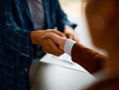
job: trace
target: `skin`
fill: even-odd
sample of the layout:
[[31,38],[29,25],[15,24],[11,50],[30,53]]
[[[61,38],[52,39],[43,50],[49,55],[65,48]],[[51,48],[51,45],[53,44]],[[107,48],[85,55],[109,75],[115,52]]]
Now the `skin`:
[[32,44],[39,44],[46,50],[50,53],[55,55],[58,56],[62,55],[64,52],[58,48],[54,42],[50,39],[45,40],[41,38],[45,33],[50,33],[51,32],[56,34],[62,37],[65,37],[63,36],[65,35],[60,32],[56,30],[36,30],[38,31],[33,31],[31,32],[31,36]]
[[80,42],[78,37],[71,26],[65,25],[64,28],[64,34],[66,37],[75,41],[78,43]]
[[33,44],[40,44],[43,48],[43,50],[45,50],[51,54],[58,56],[62,55],[64,52],[58,48],[56,44],[50,39],[45,40],[47,39],[41,39],[41,38],[44,34],[49,33],[51,32],[56,34],[62,37],[65,37],[66,35],[66,37],[76,41],[79,42],[78,36],[76,35],[72,27],[67,25],[65,26],[64,27],[64,34],[62,34],[62,33],[58,31],[53,29],[43,30],[32,31],[31,34],[32,45]]
[[[47,33],[41,37],[43,38],[41,39],[50,39],[58,45],[59,49],[62,49],[60,50],[64,51],[64,46],[67,39],[66,37],[61,37],[56,34],[51,32],[52,33]],[[45,52],[47,52],[49,51],[46,51],[44,48]]]

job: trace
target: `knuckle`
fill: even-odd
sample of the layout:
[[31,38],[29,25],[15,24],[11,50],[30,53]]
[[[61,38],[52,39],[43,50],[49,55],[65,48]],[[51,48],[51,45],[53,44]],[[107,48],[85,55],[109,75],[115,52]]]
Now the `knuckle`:
[[54,35],[52,32],[51,35]]
[[61,33],[62,36],[65,36],[63,35],[65,34]]
[[62,36],[65,37],[65,36],[62,32]]
[[51,31],[55,32],[58,30],[54,29]]

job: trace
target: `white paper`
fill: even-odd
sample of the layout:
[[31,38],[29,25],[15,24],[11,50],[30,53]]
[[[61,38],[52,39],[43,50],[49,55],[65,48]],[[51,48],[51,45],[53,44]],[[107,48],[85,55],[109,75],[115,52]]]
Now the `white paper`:
[[72,61],[70,56],[67,54],[65,53],[59,57],[58,58],[64,59],[68,61]]
[[[66,54],[61,55],[63,56],[57,57],[51,54],[45,54],[47,55],[43,57],[40,61],[41,62],[52,64],[60,66],[67,68],[81,71],[86,72],[87,72],[85,69],[78,64],[73,62],[71,59],[71,58],[68,54],[64,53]],[[62,60],[62,59],[66,60],[70,62],[72,62],[72,64],[66,62]]]

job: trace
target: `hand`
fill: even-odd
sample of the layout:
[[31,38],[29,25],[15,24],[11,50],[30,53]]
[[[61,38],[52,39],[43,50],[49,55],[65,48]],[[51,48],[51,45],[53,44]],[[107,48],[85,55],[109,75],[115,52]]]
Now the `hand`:
[[[67,39],[66,37],[62,37],[54,33],[47,33],[43,35],[42,38],[45,39],[50,39],[55,43],[58,45],[59,49],[62,49],[60,50],[64,51],[64,46]],[[45,51],[47,52],[46,49]]]
[[52,32],[62,37],[64,37],[64,35],[60,32],[56,30],[36,30],[38,31],[33,31],[31,32],[31,36],[32,44],[40,44],[43,48],[44,49],[51,54],[58,56],[62,55],[64,52],[58,48],[54,42],[50,39],[43,39],[41,38],[44,34]]
[[64,33],[66,37],[75,41],[78,43],[80,42],[78,37],[75,33],[72,27],[67,25],[64,27]]

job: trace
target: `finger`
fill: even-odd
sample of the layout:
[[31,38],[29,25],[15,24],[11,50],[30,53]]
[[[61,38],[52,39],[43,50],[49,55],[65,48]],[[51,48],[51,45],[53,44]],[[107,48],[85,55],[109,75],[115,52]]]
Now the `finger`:
[[59,49],[57,45],[51,40],[49,40],[49,45],[52,50],[53,50],[53,54],[58,55],[64,54],[63,53],[63,51]]
[[81,43],[80,42],[79,38],[78,40],[76,40],[77,43]]
[[[61,37],[61,36],[58,35],[54,33],[50,32],[51,33],[47,33],[40,38],[45,39],[51,38],[52,40],[53,38],[54,37]],[[63,38],[66,38],[63,33],[63,37],[62,35]]]
[[48,53],[58,56],[62,55],[64,52],[57,47],[59,46],[55,46],[57,45],[50,39],[46,39],[45,41],[44,39],[45,45],[44,46],[44,50],[48,52],[46,53]]
[[45,39],[51,38],[50,37],[50,32],[49,34],[47,33],[40,38]]
[[[52,54],[56,56],[61,56],[64,52],[60,53],[60,54],[57,54],[57,53],[52,52],[49,49],[47,49],[48,51],[44,51],[46,53]],[[49,51],[50,51],[50,52]]]
[[53,39],[51,38],[55,35],[52,35],[55,33],[47,33],[40,38],[45,39]]
[[42,49],[46,54],[47,52],[43,47]]
[[44,52],[47,53],[49,53],[47,51],[43,49]]
[[64,52],[61,54],[55,55],[59,57],[60,56],[63,54],[64,54]]
[[79,38],[76,36],[74,36],[74,42],[75,40],[78,44],[80,42]]
[[62,37],[65,37],[66,38],[64,34],[55,29],[50,31]]
[[43,52],[47,53],[47,51],[45,51]]
[[43,48],[42,50],[46,53],[49,53],[46,51],[47,50]]
[[66,33],[65,36],[70,39],[73,39],[73,35],[69,33]]
[[69,35],[69,37],[68,35],[69,39],[72,39],[73,41],[74,37],[73,35]]

